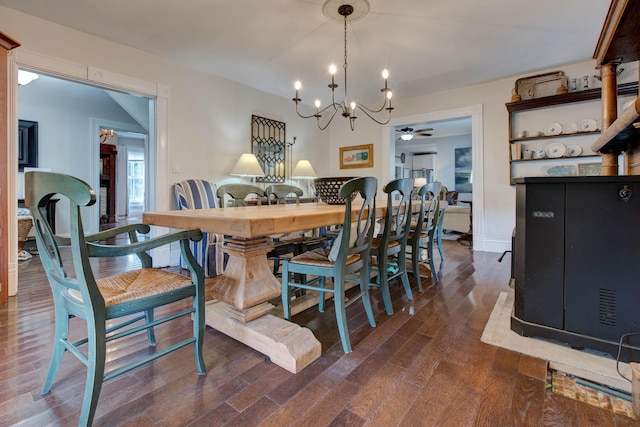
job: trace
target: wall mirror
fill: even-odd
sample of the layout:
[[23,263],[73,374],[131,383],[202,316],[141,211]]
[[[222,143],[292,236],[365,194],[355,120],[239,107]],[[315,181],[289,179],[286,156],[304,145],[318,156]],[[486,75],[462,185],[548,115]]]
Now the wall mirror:
[[281,183],[285,181],[286,127],[285,123],[263,117],[252,115],[252,134],[251,138],[252,152],[256,157],[262,168],[265,174],[264,177],[257,177],[256,182],[273,183]]

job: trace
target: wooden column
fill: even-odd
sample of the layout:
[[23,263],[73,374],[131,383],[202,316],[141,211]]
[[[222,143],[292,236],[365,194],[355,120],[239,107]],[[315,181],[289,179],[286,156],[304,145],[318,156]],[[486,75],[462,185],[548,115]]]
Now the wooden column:
[[[13,181],[9,179],[8,173],[10,160],[8,154],[9,149],[8,120],[8,79],[7,72],[8,68],[7,63],[8,52],[21,45],[0,31],[0,169],[4,175],[0,181],[0,247],[4,249],[0,255],[0,304],[6,304],[8,300],[9,266],[9,232],[10,227],[16,227],[16,224],[10,224],[8,204],[12,201],[7,200],[8,192],[8,183]],[[16,246],[13,251],[18,251]]]
[[[606,129],[616,120],[617,116],[617,63],[608,63],[600,66],[602,86],[601,101],[602,99],[602,132]],[[618,153],[602,153],[602,175],[613,176],[618,175]]]

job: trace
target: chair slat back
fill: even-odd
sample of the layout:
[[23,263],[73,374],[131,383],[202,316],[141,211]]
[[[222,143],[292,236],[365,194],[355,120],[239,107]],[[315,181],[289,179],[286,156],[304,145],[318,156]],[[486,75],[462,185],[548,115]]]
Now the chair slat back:
[[225,196],[228,196],[233,202],[233,206],[246,206],[247,204],[245,200],[249,195],[256,195],[258,204],[259,206],[264,195],[264,190],[256,186],[245,184],[227,184],[219,187],[217,191],[218,198],[220,199],[221,206],[225,207]]
[[[349,256],[357,254],[363,259],[368,260],[371,243],[373,236],[375,220],[375,198],[377,190],[377,179],[374,177],[363,177],[350,180],[343,184],[339,191],[340,196],[345,199],[345,218],[342,231],[343,235],[340,242],[340,250],[335,264],[344,263]],[[358,213],[357,221],[354,222],[352,216],[352,206],[354,193],[360,195],[362,199],[362,205]],[[354,230],[356,234],[355,238],[351,236]]]
[[290,195],[294,195],[297,204],[300,198],[303,194],[303,190],[298,187],[292,185],[280,184],[275,184],[269,186],[265,189],[264,194],[267,198],[268,204],[282,204],[286,203],[286,197]]
[[422,232],[429,232],[436,226],[439,215],[439,197],[442,187],[440,182],[431,182],[421,187],[417,190],[417,194],[420,200],[420,209],[417,214],[414,215],[415,233],[419,235]]
[[[96,203],[96,195],[92,188],[85,182],[77,178],[67,175],[49,172],[34,171],[25,173],[25,203],[29,208],[34,219],[34,225],[39,254],[52,289],[54,298],[58,298],[66,288],[72,288],[78,290],[82,293],[84,301],[102,302],[104,307],[104,300],[97,287],[90,263],[83,228],[81,214],[81,207],[90,206]],[[47,204],[48,200],[56,194],[67,198],[69,202],[70,228],[70,235],[68,239],[55,236],[42,212],[42,208]],[[71,244],[75,277],[69,277],[63,265],[59,250],[59,244],[66,245]]]
[[[413,189],[413,179],[407,178],[402,178],[391,181],[385,185],[383,190],[387,195],[387,209],[384,221],[384,228],[381,239],[380,247],[387,248],[390,242],[398,241],[402,244],[406,242],[411,223],[411,197]],[[399,195],[399,201],[396,200]]]

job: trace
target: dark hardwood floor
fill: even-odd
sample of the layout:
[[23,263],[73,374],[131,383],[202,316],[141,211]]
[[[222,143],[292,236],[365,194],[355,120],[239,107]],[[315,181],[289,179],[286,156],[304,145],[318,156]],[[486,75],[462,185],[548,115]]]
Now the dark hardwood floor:
[[[370,328],[359,302],[347,309],[354,352],[343,354],[331,307],[321,314],[314,307],[293,318],[296,322],[311,329],[322,343],[322,357],[295,376],[265,359],[263,355],[207,327],[204,350],[208,374],[197,376],[192,347],[187,347],[104,383],[94,425],[103,426],[372,426],[458,426],[475,425],[498,426],[615,426],[640,425],[635,421],[546,391],[546,362],[480,342],[480,336],[500,292],[508,289],[510,261],[497,263],[498,254],[477,252],[456,241],[445,241],[446,261],[440,272],[442,279],[436,285],[423,278],[424,292],[414,291],[414,301],[407,300],[399,284],[393,286],[394,316],[385,315],[379,291],[373,291],[377,328]],[[85,380],[84,364],[66,354],[49,395],[41,396],[40,392],[49,362],[54,325],[51,293],[37,256],[19,265],[19,294],[0,310],[0,425],[68,426],[77,424]],[[150,351],[144,334],[138,334],[110,347],[108,368],[116,367],[129,357],[127,353],[144,354]],[[156,329],[159,349],[182,339],[192,327],[188,318]],[[133,268],[137,263],[128,258],[120,262],[102,262],[96,266],[101,275],[111,274],[123,265]],[[78,319],[72,321],[73,335],[83,332]]]

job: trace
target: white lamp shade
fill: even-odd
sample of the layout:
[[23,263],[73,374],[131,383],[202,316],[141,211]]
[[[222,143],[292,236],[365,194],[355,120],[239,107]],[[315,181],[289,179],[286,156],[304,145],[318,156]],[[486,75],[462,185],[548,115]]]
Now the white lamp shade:
[[292,178],[301,179],[312,179],[317,177],[317,175],[313,168],[311,164],[308,160],[299,160],[292,172]]
[[232,169],[229,174],[237,176],[247,176],[251,177],[264,176],[265,174],[256,157],[255,154],[243,153],[235,165]]
[[427,178],[421,177],[419,177],[414,179],[414,187],[419,188],[427,184]]
[[409,141],[413,139],[414,136],[413,133],[403,133],[400,137],[401,139],[405,141]]

